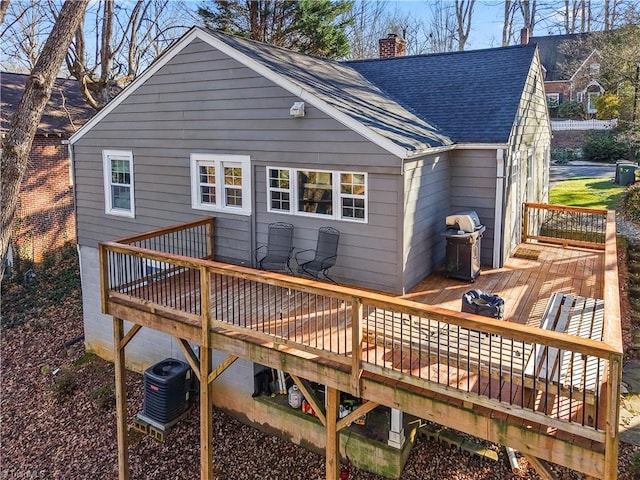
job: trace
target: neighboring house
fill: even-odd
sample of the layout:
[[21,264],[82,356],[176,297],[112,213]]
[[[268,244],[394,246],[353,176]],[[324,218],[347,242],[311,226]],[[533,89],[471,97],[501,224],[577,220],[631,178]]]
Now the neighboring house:
[[[545,75],[544,79],[545,89],[549,106],[552,112],[562,103],[570,101],[576,101],[582,105],[585,113],[589,117],[593,117],[598,112],[594,101],[606,91],[599,82],[601,57],[597,50],[582,48],[573,49],[571,55],[562,52],[560,46],[565,42],[584,40],[589,34],[581,33],[574,34],[532,37],[527,41],[538,46],[541,60]],[[577,65],[568,70],[568,65]],[[524,43],[527,35],[523,34]]]
[[[73,192],[73,184],[68,146],[64,144],[73,133],[95,114],[95,110],[90,108],[80,93],[75,80],[56,79],[51,95],[38,127],[31,150],[28,164],[21,187],[14,229],[10,246],[12,258],[18,256],[23,259],[37,263],[42,261],[43,254],[75,240],[75,226]],[[5,136],[9,129],[15,109],[22,96],[28,77],[24,74],[0,72],[0,136]]]
[[[318,227],[331,226],[341,231],[337,265],[330,272],[337,282],[402,294],[443,264],[445,257],[445,216],[460,210],[476,210],[487,229],[482,242],[481,260],[489,266],[500,267],[521,239],[523,201],[545,202],[548,195],[550,130],[540,62],[534,44],[484,50],[337,63],[200,28],[193,28],[156,60],[154,64],[71,138],[75,170],[78,242],[81,260],[86,349],[112,359],[112,318],[101,313],[98,243],[207,216],[215,217],[215,260],[253,267],[255,246],[266,243],[268,224],[285,221],[295,226],[295,249],[314,248]],[[154,330],[144,330],[126,347],[129,366],[140,370],[165,357],[182,355],[172,338]],[[238,360],[216,385],[226,393],[216,398],[234,409],[234,396],[252,389],[253,363]],[[382,40],[398,44],[397,36]]]

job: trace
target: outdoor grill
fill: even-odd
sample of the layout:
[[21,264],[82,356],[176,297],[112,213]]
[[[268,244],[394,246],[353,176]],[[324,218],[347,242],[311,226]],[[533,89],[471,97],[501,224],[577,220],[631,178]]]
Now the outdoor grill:
[[480,257],[481,239],[486,227],[481,224],[478,216],[475,211],[463,211],[452,214],[446,217],[446,231],[444,235],[446,239],[446,276],[474,282],[480,272]]

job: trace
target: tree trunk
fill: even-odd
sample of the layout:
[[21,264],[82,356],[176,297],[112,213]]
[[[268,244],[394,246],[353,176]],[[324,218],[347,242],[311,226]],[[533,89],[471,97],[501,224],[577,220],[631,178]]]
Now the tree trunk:
[[42,114],[51,95],[51,90],[75,31],[84,14],[88,0],[67,0],[63,6],[54,26],[28,79],[21,99],[16,108],[10,129],[2,144],[2,156],[0,160],[0,169],[2,176],[0,183],[0,259],[0,279],[4,273],[5,261],[14,220],[16,207],[23,176],[26,169],[31,148]]
[[9,0],[0,0],[0,23],[1,25],[4,21],[5,15],[9,5]]

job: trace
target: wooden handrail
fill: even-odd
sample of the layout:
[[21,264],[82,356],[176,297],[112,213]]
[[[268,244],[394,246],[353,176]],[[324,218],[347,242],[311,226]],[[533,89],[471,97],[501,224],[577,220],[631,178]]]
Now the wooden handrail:
[[195,220],[188,222],[174,225],[153,230],[140,234],[136,234],[118,239],[112,242],[105,242],[108,243],[112,243],[127,244],[177,232],[198,226],[202,226],[212,224],[215,219],[211,217]]
[[525,208],[536,208],[549,210],[554,211],[560,211],[580,213],[589,213],[596,214],[607,215],[609,211],[605,209],[600,209],[585,207],[580,207],[552,204],[537,203],[531,202],[525,202],[524,205]]
[[424,318],[483,332],[496,334],[518,341],[523,341],[561,348],[606,359],[620,352],[618,348],[607,343],[569,335],[559,332],[544,330],[531,326],[498,320],[482,316],[460,312],[454,312],[450,310],[384,294],[362,290],[352,287],[339,286],[274,272],[261,271],[241,266],[227,264],[205,259],[196,259],[168,253],[158,253],[152,250],[111,242],[104,242],[104,247],[112,251],[169,263],[179,266],[195,269],[206,268],[209,273],[215,273],[228,276],[339,299],[349,303],[359,301],[364,305],[391,310],[398,313]]

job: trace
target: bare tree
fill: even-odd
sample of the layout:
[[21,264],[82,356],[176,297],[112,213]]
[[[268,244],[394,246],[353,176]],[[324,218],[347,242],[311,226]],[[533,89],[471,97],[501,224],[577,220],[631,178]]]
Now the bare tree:
[[518,0],[513,1],[511,0],[504,0],[504,20],[502,32],[502,46],[506,46],[509,45],[513,36],[514,23],[515,15],[518,10]]
[[519,0],[519,5],[523,20],[523,28],[527,28],[531,35],[533,34],[536,23],[537,5],[537,0]]
[[349,59],[353,59],[372,58],[377,56],[378,52],[378,41],[390,32],[385,30],[389,28],[390,20],[387,1],[374,2],[365,0],[359,0],[353,3],[351,14],[353,18],[353,24],[348,27],[347,31],[347,35],[349,39],[350,49]]
[[[101,0],[87,12],[87,20],[91,21],[92,28],[88,28],[85,24],[79,26],[75,34],[75,41],[66,58],[67,67],[71,75],[79,81],[84,96],[92,107],[100,109],[110,100],[165,48],[171,41],[184,32],[186,27],[180,25],[175,17],[176,5],[170,5],[168,0],[139,0],[132,4],[125,3],[121,5],[111,0]],[[87,43],[87,37],[92,39]]]
[[0,30],[0,52],[3,58],[3,68],[14,71],[30,72],[34,67],[39,55],[53,24],[49,13],[41,0],[34,0],[30,2],[12,2],[7,5],[5,18],[6,22]]
[[440,53],[454,51],[456,36],[456,27],[453,20],[455,16],[454,7],[451,3],[441,0],[437,0],[431,5],[430,9],[431,15],[430,22],[428,26],[428,51],[432,53]]
[[458,50],[463,51],[467,42],[470,30],[473,11],[475,0],[455,0],[455,7],[457,26]]
[[2,176],[0,183],[0,279],[3,276],[6,256],[13,225],[20,187],[27,164],[32,144],[43,112],[51,94],[51,90],[74,33],[83,16],[89,0],[69,0],[64,3],[57,20],[27,81],[23,95],[16,108],[10,129],[2,143],[2,154],[0,160]]

